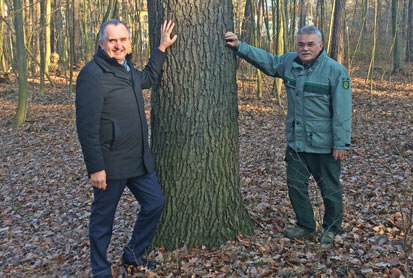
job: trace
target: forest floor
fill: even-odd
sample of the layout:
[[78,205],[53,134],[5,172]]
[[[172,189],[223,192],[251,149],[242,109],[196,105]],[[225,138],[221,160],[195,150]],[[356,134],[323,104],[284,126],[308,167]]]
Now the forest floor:
[[[286,184],[284,154],[286,145],[284,134],[284,111],[280,111],[271,92],[272,79],[265,77],[264,98],[258,99],[255,95],[255,84],[247,81],[239,82],[241,190],[250,215],[256,224],[256,230],[252,236],[239,235],[236,239],[216,248],[197,247],[168,251],[159,248],[148,254],[160,263],[157,269],[128,275],[128,270],[122,267],[120,261],[121,252],[131,232],[138,205],[129,192],[125,192],[118,206],[109,254],[116,277],[404,277],[413,277],[413,229],[412,224],[413,196],[412,173],[413,151],[413,80],[410,69],[409,74],[394,75],[391,81],[375,81],[373,92],[355,72],[353,79],[353,124],[352,147],[342,167],[342,178],[345,211],[342,232],[331,246],[320,245],[317,241],[294,241],[283,237],[283,229],[294,226],[295,218],[289,201]],[[37,94],[38,84],[32,81],[29,86],[30,107],[26,123],[20,129],[11,129],[10,124],[16,109],[18,92],[17,84],[0,84],[0,277],[90,277],[88,229],[92,191],[85,174],[83,159],[74,128],[74,116],[73,97],[68,97],[66,86],[57,84],[43,96]],[[310,191],[319,225],[322,206],[316,185],[311,181]]]

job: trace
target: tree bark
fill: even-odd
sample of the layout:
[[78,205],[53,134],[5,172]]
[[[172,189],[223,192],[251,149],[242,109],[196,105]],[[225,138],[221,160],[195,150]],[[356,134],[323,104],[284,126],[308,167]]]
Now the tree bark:
[[[5,39],[6,38],[5,33],[6,29],[5,28],[5,24],[3,20],[0,20],[0,65],[0,70],[4,71],[2,72],[7,72],[8,70],[6,59],[4,51],[4,47]],[[3,17],[5,16],[5,11],[4,4],[5,6],[4,0],[0,0],[0,16]]]
[[[285,29],[283,11],[283,5],[282,0],[277,0],[277,30],[278,30],[277,34],[276,55],[279,56],[283,54],[284,54],[284,31]],[[275,93],[277,97],[277,100],[281,113],[282,109],[281,89],[282,87],[282,79],[279,78],[275,78],[273,86],[273,93],[275,90]]]
[[[379,5],[379,0],[376,0],[375,3],[374,23],[373,28],[373,44],[372,49],[371,58],[367,75],[366,80],[372,80],[371,76],[372,76],[374,70],[374,66],[376,54],[376,50],[377,34],[378,21]],[[372,83],[373,82],[369,83],[372,84]]]
[[45,68],[45,73],[47,74],[49,73],[49,69],[51,50],[51,0],[44,0],[45,4],[45,27],[44,25],[45,31],[45,63],[46,61]]
[[392,30],[394,46],[393,49],[393,72],[397,72],[401,70],[403,67],[401,53],[402,52],[401,47],[401,38],[400,25],[400,16],[399,9],[400,1],[398,0],[392,0]]
[[168,51],[161,82],[152,90],[151,107],[152,149],[156,164],[156,170],[166,198],[166,205],[157,234],[154,240],[154,245],[172,249],[184,246],[217,246],[229,240],[233,240],[238,233],[250,233],[254,228],[243,205],[240,189],[239,156],[237,89],[236,84],[236,59],[232,50],[225,46],[224,33],[233,30],[233,14],[231,1],[216,0],[212,1],[194,0],[172,0],[168,2],[160,0],[148,0],[150,35],[151,47],[157,47],[160,37],[159,28],[164,19],[172,19],[176,24],[175,31],[179,36],[178,40]]
[[334,20],[332,37],[331,42],[331,49],[330,56],[338,62],[343,64],[344,60],[344,28],[345,4],[345,0],[335,0]]
[[246,0],[246,3],[244,12],[244,16],[242,26],[242,30],[240,39],[249,44],[253,43],[252,42],[252,24],[254,24],[255,20],[252,18],[251,11],[252,0]]
[[22,12],[18,10],[20,10],[22,6],[21,0],[13,0],[14,5],[14,9],[17,13],[15,15],[14,21],[16,37],[17,63],[17,64],[19,91],[18,106],[14,117],[12,123],[12,127],[18,127],[23,124],[26,118],[27,112],[27,64],[24,33],[23,26],[23,19]]
[[300,13],[299,24],[299,28],[301,28],[306,25],[306,9],[305,2],[304,0],[300,0]]
[[45,29],[46,23],[46,2],[41,0],[40,5],[40,26],[41,24],[40,31],[39,41],[40,63],[40,78],[39,95],[44,95],[45,89],[45,77],[47,65],[46,60],[46,27]]
[[407,38],[406,57],[406,61],[408,62],[412,62],[413,60],[413,0],[409,0],[408,11],[408,21]]
[[79,0],[72,0],[73,21],[73,45],[77,46],[75,48],[74,46],[73,60],[73,64],[77,66],[80,65],[81,57],[81,41],[80,20],[80,11]]

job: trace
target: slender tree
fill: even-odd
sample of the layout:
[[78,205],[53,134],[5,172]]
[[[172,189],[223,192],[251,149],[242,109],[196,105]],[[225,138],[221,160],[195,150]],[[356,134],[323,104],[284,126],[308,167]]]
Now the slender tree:
[[406,57],[406,61],[409,62],[413,62],[413,0],[409,0],[408,11],[408,17],[407,38]]
[[[255,6],[256,0],[251,0],[251,16],[253,20],[252,21],[252,37],[253,45],[257,47],[259,47],[259,30],[258,25],[255,20],[256,10],[256,4]],[[257,97],[261,98],[262,96],[262,75],[260,70],[256,68],[257,88]]]
[[78,65],[80,64],[81,56],[81,41],[80,20],[80,11],[79,0],[72,0],[73,24],[72,26],[73,30],[73,45],[77,46],[78,47],[74,47],[73,58],[73,63],[74,65]]
[[397,72],[401,70],[402,70],[403,67],[401,53],[402,52],[401,47],[401,43],[400,22],[400,14],[399,10],[400,0],[392,0],[392,31],[394,44],[393,49],[393,72]]
[[333,0],[333,5],[330,15],[331,13],[329,28],[329,32],[327,46],[327,52],[329,56],[331,52],[331,45],[333,30],[334,23],[335,9],[336,0]]
[[21,10],[22,6],[21,0],[13,0],[15,14],[14,16],[14,20],[16,39],[17,65],[19,92],[18,105],[17,110],[12,122],[12,127],[18,127],[23,124],[26,118],[27,112],[27,65],[25,45],[25,41],[23,23],[23,18]]
[[322,33],[323,41],[325,37],[325,24],[324,24],[326,16],[325,7],[325,0],[319,0],[320,2],[320,18],[318,27],[320,31]]
[[[276,0],[278,1],[277,8],[277,37],[276,52],[275,54],[279,56],[280,55],[284,54],[284,28],[283,11],[282,0]],[[282,108],[281,90],[282,86],[282,79],[278,78],[276,78],[274,82],[273,89],[276,93],[277,98],[280,109]]]
[[[289,45],[291,46],[295,45],[295,39],[296,41],[295,35],[296,31],[295,33],[297,19],[296,18],[296,10],[297,0],[292,0],[291,8],[291,12],[292,16],[291,17],[291,30],[289,40]],[[285,0],[287,1],[289,0]],[[287,24],[286,26],[288,26]]]
[[[4,71],[2,72],[7,72],[8,70],[7,63],[5,55],[5,51],[4,47],[5,39],[6,38],[5,33],[6,29],[5,28],[5,24],[3,20],[0,20],[0,70]],[[5,5],[4,0],[0,0],[0,15],[3,19],[5,16]]]
[[376,52],[377,32],[378,22],[379,4],[379,0],[376,0],[375,3],[374,26],[373,24],[373,44],[372,48],[371,59],[368,72],[366,79],[366,82],[369,78],[371,80],[370,84],[372,85],[372,80],[371,75],[373,74]]
[[43,0],[45,9],[44,12],[45,19],[44,34],[45,46],[44,44],[45,50],[45,68],[44,70],[47,75],[49,73],[49,69],[51,50],[51,0]]
[[299,28],[300,28],[306,25],[306,9],[305,2],[304,0],[300,0],[300,13],[299,24]]
[[46,2],[44,1],[40,1],[40,23],[41,27],[39,39],[39,43],[40,63],[40,84],[39,93],[40,95],[44,95],[45,89],[45,74],[47,73],[46,69],[47,65],[46,60],[46,38],[45,40],[46,34],[45,28],[46,24]]
[[66,23],[66,30],[69,40],[67,40],[68,56],[69,75],[68,82],[68,94],[70,98],[71,98],[73,91],[73,82],[72,84],[73,76],[74,56],[75,56],[74,51],[75,47],[74,46],[74,33],[73,23],[74,17],[73,6],[70,5],[70,1],[66,1],[66,19],[68,23],[67,25]]
[[345,27],[344,23],[345,11],[345,0],[335,0],[334,20],[331,44],[330,56],[338,62],[343,64],[344,60],[344,31]]
[[252,9],[252,1],[254,0],[246,0],[245,8],[244,11],[244,15],[242,25],[242,30],[240,38],[245,42],[249,44],[253,43],[252,42],[252,29],[254,22],[254,18],[253,18],[251,13]]
[[164,19],[172,19],[176,24],[176,31],[179,35],[177,42],[168,50],[169,54],[165,63],[161,83],[152,90],[151,107],[152,150],[155,158],[157,173],[166,198],[166,205],[154,244],[169,249],[178,247],[199,245],[216,246],[234,238],[238,232],[249,233],[254,228],[243,205],[239,184],[239,149],[237,117],[238,113],[236,79],[236,59],[232,50],[225,46],[224,33],[234,29],[232,4],[230,0],[209,1],[199,0],[148,0],[150,35],[151,46],[159,45],[159,28]]

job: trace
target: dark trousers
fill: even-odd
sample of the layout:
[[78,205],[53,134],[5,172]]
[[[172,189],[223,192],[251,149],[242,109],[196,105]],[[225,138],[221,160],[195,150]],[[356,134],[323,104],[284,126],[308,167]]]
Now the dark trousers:
[[287,162],[287,182],[290,199],[296,215],[297,225],[310,231],[316,231],[316,225],[313,210],[309,197],[308,188],[308,180],[311,174],[317,183],[322,195],[325,211],[323,219],[323,229],[335,233],[339,232],[343,217],[343,210],[342,191],[341,184],[339,179],[341,166],[340,160],[334,160],[332,154],[322,154],[298,152],[287,146],[285,161]]
[[107,180],[107,186],[105,191],[94,187],[94,199],[91,210],[89,229],[89,233],[91,257],[91,264],[94,277],[111,277],[111,266],[107,259],[107,250],[111,239],[113,222],[115,211],[120,198],[126,185],[142,207],[135,223],[133,232],[131,238],[124,251],[123,257],[132,262],[137,261],[141,263],[142,259],[141,257],[145,250],[149,245],[153,237],[165,203],[164,197],[162,193],[160,185],[154,172],[143,176],[119,180]]

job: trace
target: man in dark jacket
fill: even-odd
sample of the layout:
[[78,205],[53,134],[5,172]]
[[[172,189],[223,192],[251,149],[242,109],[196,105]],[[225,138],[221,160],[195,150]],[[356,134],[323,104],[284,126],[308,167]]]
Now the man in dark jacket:
[[148,129],[144,109],[144,101],[141,90],[150,88],[159,77],[166,55],[165,50],[175,42],[177,36],[170,38],[175,23],[165,21],[161,28],[161,38],[159,47],[151,52],[152,56],[143,71],[136,70],[131,62],[130,48],[131,48],[130,34],[126,25],[118,20],[110,20],[102,25],[99,32],[99,48],[93,59],[82,69],[78,76],[76,88],[76,109],[78,134],[86,166],[94,192],[94,200],[92,204],[89,231],[92,270],[94,277],[111,277],[111,266],[107,259],[107,249],[111,239],[113,220],[117,204],[126,185],[141,205],[141,210],[135,224],[131,238],[124,250],[122,260],[124,264],[153,266],[154,263],[143,259],[142,255],[151,242],[165,202],[160,186],[154,171],[154,164],[148,142]]

